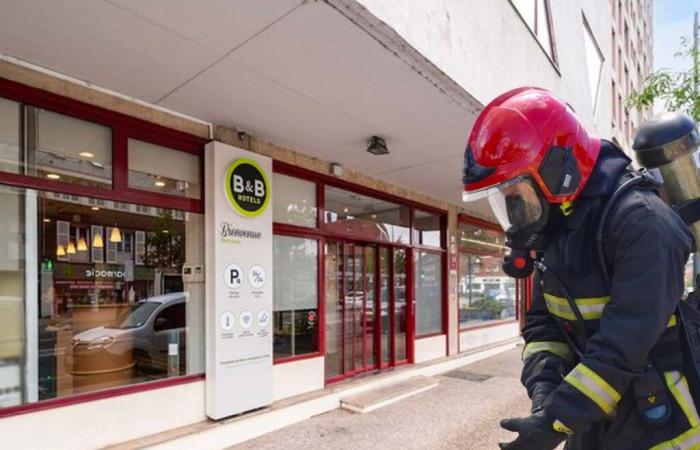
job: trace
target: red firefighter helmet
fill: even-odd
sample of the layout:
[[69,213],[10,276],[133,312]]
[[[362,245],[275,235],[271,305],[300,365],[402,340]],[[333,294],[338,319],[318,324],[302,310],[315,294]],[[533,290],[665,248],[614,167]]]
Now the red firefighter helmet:
[[465,154],[463,178],[464,187],[463,198],[465,202],[488,198],[496,217],[506,231],[522,228],[538,220],[546,206],[541,202],[556,203],[571,202],[580,195],[597,160],[600,148],[600,139],[588,134],[570,106],[544,89],[533,87],[523,87],[506,92],[489,103],[476,119],[469,137]]

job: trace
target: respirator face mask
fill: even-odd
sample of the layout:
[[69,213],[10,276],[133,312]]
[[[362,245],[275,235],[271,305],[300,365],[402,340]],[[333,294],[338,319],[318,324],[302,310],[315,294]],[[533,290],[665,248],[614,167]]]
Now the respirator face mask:
[[528,176],[521,176],[495,186],[473,192],[465,193],[464,201],[473,201],[486,198],[499,223],[505,232],[507,240],[506,245],[512,249],[511,253],[504,258],[503,269],[506,274],[515,278],[523,278],[529,276],[533,271],[534,261],[530,253],[545,250],[549,242],[544,233],[550,220],[550,211],[549,204],[538,189],[534,181]]

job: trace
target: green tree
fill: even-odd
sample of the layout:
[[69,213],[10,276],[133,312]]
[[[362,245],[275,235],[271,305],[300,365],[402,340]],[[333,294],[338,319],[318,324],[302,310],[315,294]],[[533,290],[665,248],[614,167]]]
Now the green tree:
[[691,61],[689,69],[682,71],[674,71],[663,68],[656,71],[647,77],[638,91],[632,93],[626,100],[626,107],[643,111],[651,109],[657,101],[661,103],[667,111],[681,111],[687,113],[696,121],[700,121],[700,95],[698,95],[698,75],[700,71],[699,58],[699,52],[693,48],[692,41],[683,37],[679,51],[675,53],[674,57],[683,61]]
[[182,236],[178,231],[177,225],[170,210],[164,210],[155,222],[155,230],[147,232],[145,241],[147,249],[144,256],[144,265],[151,267],[155,267],[163,269],[172,268],[181,269],[184,259],[184,248]]

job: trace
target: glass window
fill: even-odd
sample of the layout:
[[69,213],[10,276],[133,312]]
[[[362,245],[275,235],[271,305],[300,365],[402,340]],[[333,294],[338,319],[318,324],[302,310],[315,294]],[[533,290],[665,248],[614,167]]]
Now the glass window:
[[535,36],[540,44],[552,61],[556,61],[550,24],[550,6],[548,0],[510,0],[512,5],[514,6],[525,23]]
[[325,186],[325,209],[324,220],[326,229],[335,233],[364,240],[375,241],[385,241],[406,244],[410,244],[410,207],[385,201],[330,186]]
[[129,186],[133,188],[170,195],[197,199],[201,198],[201,172],[200,159],[197,155],[133,139],[128,140]]
[[415,210],[414,223],[414,245],[420,245],[438,247],[442,247],[442,236],[441,215],[429,213],[419,210]]
[[22,159],[20,141],[21,130],[20,125],[21,104],[6,99],[0,98],[0,171],[19,173]]
[[459,246],[466,251],[470,251],[480,253],[484,252],[489,253],[494,253],[502,255],[508,252],[505,243],[505,237],[503,233],[498,231],[490,230],[467,224],[459,223]]
[[130,204],[125,208],[115,208],[110,201],[98,206],[86,197],[0,186],[0,203],[4,216],[0,232],[0,408],[113,387],[202,372],[204,360],[204,284],[182,279],[183,264],[202,264],[203,258],[203,215],[151,208],[147,213]]
[[489,321],[512,319],[516,317],[516,281],[508,276],[502,271],[501,264],[504,256],[507,252],[507,248],[504,244],[505,237],[502,232],[480,228],[474,225],[459,223],[460,248],[459,265],[459,282],[458,286],[459,300],[459,322],[461,327],[465,327],[482,324]]
[[598,93],[602,70],[603,62],[603,56],[599,47],[585,18],[584,17],[583,22],[584,45],[586,57],[587,69],[591,102],[594,112],[596,109]]
[[27,122],[27,174],[49,179],[79,184],[109,188],[112,183],[112,133],[111,128],[43,109],[28,107]]
[[420,251],[416,252],[415,277],[416,332],[418,336],[426,334],[439,333],[443,332],[442,313],[443,308],[442,299],[442,255]]
[[465,253],[460,253],[459,266],[459,322],[462,327],[482,324],[491,321],[514,319],[516,315],[516,280],[506,275],[501,269],[502,255],[476,255]]
[[319,328],[318,311],[318,245],[316,240],[277,235],[274,238],[274,281],[273,286],[274,310],[274,358],[281,358],[317,352],[318,332]]
[[316,190],[316,184],[311,182],[285,175],[273,173],[273,186],[275,198],[273,204],[273,222],[315,228],[317,225]]

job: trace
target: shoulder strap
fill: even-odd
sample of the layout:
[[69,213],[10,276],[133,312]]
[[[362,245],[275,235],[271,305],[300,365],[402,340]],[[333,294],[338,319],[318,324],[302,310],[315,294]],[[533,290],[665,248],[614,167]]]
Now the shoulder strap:
[[604,252],[604,244],[606,236],[605,231],[607,222],[614,209],[623,197],[628,193],[638,187],[645,186],[650,186],[658,188],[660,184],[646,169],[642,168],[639,172],[634,172],[631,178],[620,185],[611,196],[602,212],[595,237],[597,253],[600,264],[606,283],[610,284],[610,274]]

